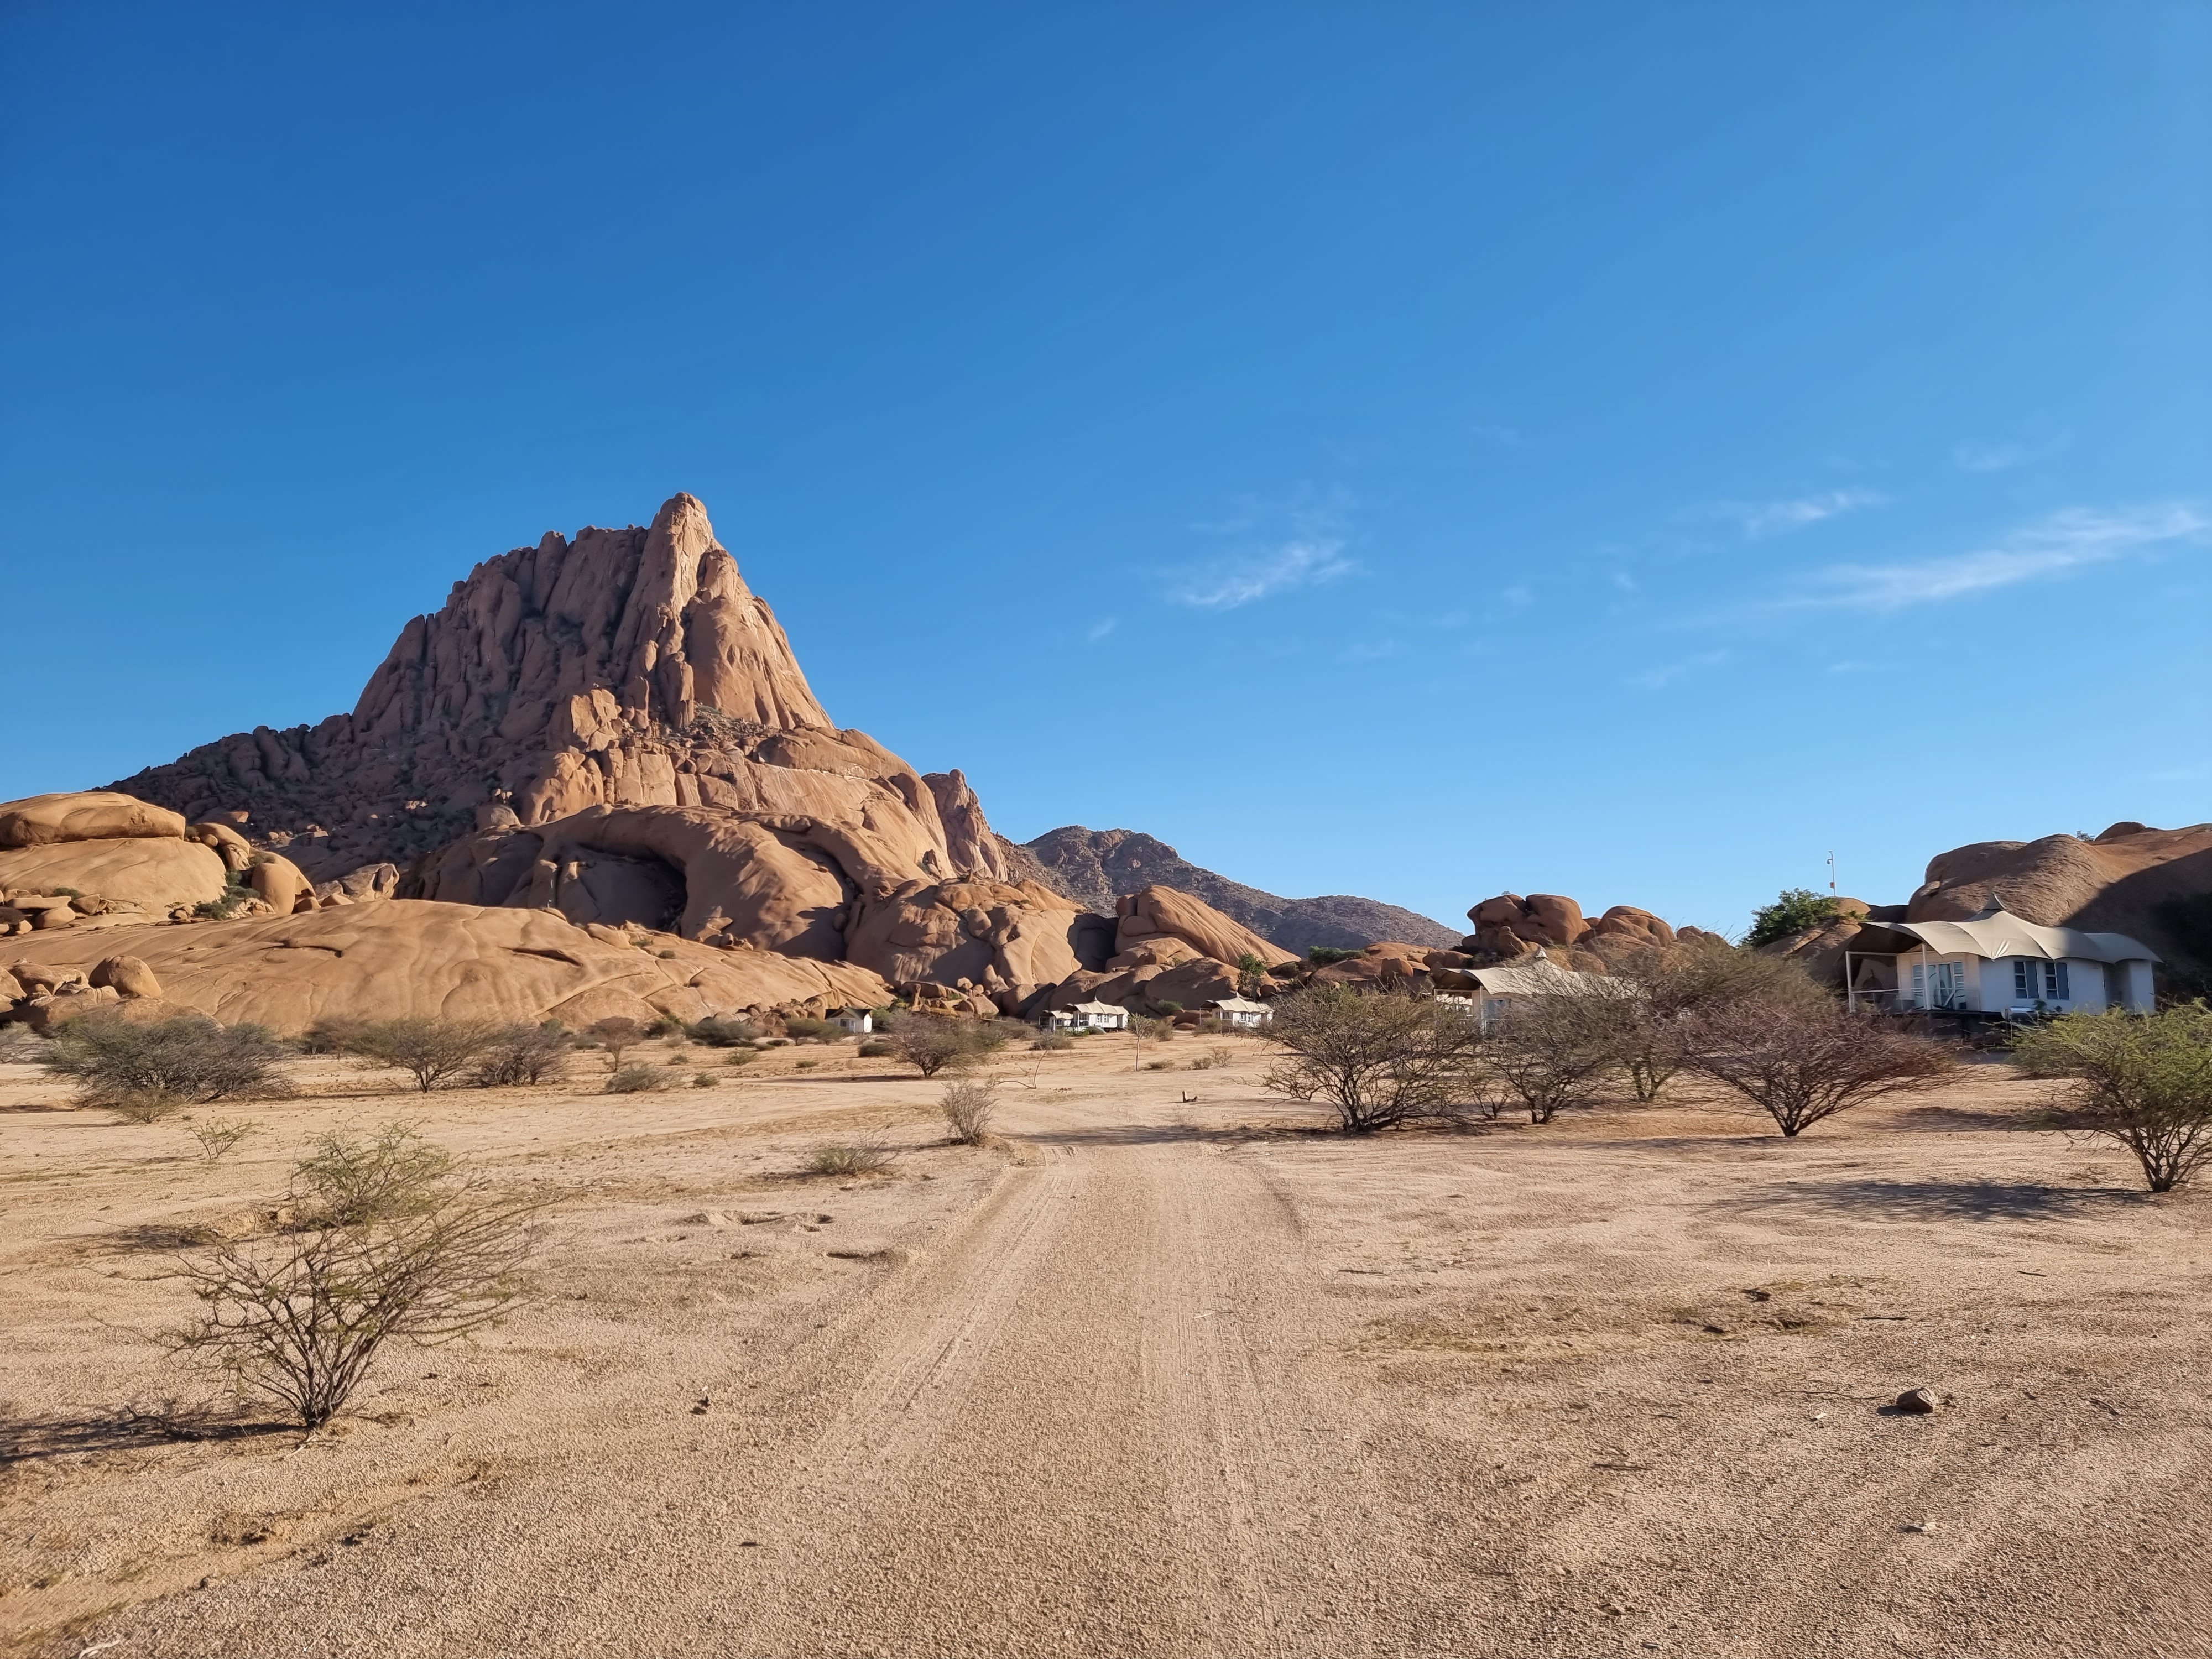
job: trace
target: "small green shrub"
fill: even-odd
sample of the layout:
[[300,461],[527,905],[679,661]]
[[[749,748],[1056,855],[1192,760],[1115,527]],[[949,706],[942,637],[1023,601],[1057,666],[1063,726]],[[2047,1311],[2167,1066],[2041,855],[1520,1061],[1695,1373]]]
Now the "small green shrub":
[[1326,967],[1361,956],[1364,952],[1358,949],[1332,947],[1316,945],[1309,948],[1306,953],[1307,963],[1316,968]]
[[817,1067],[821,1062],[817,1058],[798,1059],[794,1063],[794,1069],[800,1071],[808,1071]]
[[192,915],[199,919],[220,921],[229,919],[241,904],[254,896],[249,879],[244,872],[228,872],[223,891],[216,898],[195,905]]
[[890,1164],[893,1155],[879,1140],[870,1139],[851,1143],[830,1144],[815,1147],[805,1167],[810,1173],[825,1176],[856,1176],[878,1173]]
[[313,1139],[310,1154],[295,1166],[293,1194],[302,1227],[353,1227],[398,1219],[423,1211],[452,1171],[454,1161],[446,1149],[423,1139],[413,1125],[395,1120],[382,1126],[372,1138],[362,1139],[352,1130],[326,1133]]
[[2166,1192],[2185,1185],[2212,1156],[2212,1009],[2200,1000],[2144,1016],[2116,1010],[2100,1014],[2069,1014],[2020,1035],[2014,1055],[2028,1075],[2069,1082],[2066,1122],[2080,1131],[2113,1140],[2136,1155],[2151,1192]]
[[896,1052],[894,1045],[888,1041],[879,1038],[871,1038],[860,1043],[857,1052],[860,1058],[879,1058],[890,1056]]
[[996,1085],[989,1080],[961,1079],[948,1084],[943,1091],[939,1104],[956,1141],[971,1146],[982,1144],[999,1105]]
[[831,1040],[845,1036],[843,1028],[835,1020],[807,1018],[787,1018],[784,1022],[785,1034],[797,1040]]
[[755,1043],[763,1034],[758,1028],[743,1020],[711,1016],[690,1025],[688,1034],[692,1040],[711,1048],[728,1048]]
[[744,1066],[760,1058],[760,1050],[747,1048],[731,1049],[726,1055],[726,1063],[733,1066]]
[[210,1163],[216,1162],[236,1148],[244,1139],[258,1131],[260,1125],[250,1120],[229,1120],[218,1118],[186,1125],[188,1129],[200,1146],[202,1157]]
[[694,1088],[711,1088],[716,1086],[719,1079],[711,1073],[702,1072],[694,1075],[692,1082]]
[[605,1091],[623,1094],[659,1091],[666,1085],[667,1075],[663,1067],[647,1064],[634,1064],[620,1067],[611,1074],[605,1085]]
[[69,1021],[39,1058],[52,1074],[75,1079],[82,1103],[112,1109],[133,1122],[152,1122],[187,1105],[271,1091],[275,1085],[274,1066],[288,1052],[286,1046],[264,1027],[246,1023],[225,1028],[203,1017],[181,1017],[144,1025],[131,1024],[112,1014],[95,1012]]

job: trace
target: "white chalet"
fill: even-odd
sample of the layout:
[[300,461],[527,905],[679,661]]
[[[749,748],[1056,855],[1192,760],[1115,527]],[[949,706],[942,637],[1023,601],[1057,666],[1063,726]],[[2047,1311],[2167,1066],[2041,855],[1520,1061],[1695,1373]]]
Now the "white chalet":
[[1887,922],[1875,925],[1912,942],[1907,949],[1849,951],[1844,964],[1850,1002],[1887,1006],[2009,1016],[2045,1012],[2099,1012],[2112,1007],[2148,1013],[2154,1006],[2153,966],[2161,960],[2147,947],[2125,935],[2040,926],[2011,915],[1994,896],[1981,915],[1963,921]]
[[1121,1007],[1094,1000],[1075,1005],[1066,1009],[1049,1010],[1044,1018],[1051,1030],[1119,1030],[1127,1029],[1129,1017],[1127,1012]]
[[1246,1029],[1255,1028],[1272,1022],[1273,1011],[1267,1004],[1237,995],[1208,1004],[1208,1007],[1226,1024]]

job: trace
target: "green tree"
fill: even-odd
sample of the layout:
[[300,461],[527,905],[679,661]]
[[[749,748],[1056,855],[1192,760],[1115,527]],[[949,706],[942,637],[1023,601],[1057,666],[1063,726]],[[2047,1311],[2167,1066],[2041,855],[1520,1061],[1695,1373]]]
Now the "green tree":
[[1835,898],[1801,888],[1782,890],[1774,903],[1759,908],[1754,913],[1752,926],[1744,944],[1753,948],[1824,926],[1837,917],[1839,905]]

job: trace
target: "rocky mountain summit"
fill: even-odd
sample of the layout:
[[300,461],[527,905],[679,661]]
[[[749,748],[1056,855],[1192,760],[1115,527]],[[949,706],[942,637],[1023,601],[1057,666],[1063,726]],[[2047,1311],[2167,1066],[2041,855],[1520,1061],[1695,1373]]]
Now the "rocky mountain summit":
[[749,589],[696,497],[675,495],[647,528],[584,529],[571,541],[556,533],[483,562],[455,586],[441,610],[408,623],[353,709],[312,726],[233,734],[112,786],[197,820],[245,817],[258,842],[276,848],[320,882],[384,862],[403,868],[483,823],[547,824],[591,808],[697,807],[788,826],[804,819],[845,825],[879,845],[889,861],[934,881],[970,875],[1004,881],[1010,870],[973,793],[957,772],[926,779],[860,731],[837,729],[815,697],[772,611]]
[[1298,954],[1316,946],[1358,949],[1382,941],[1404,942],[1434,948],[1451,946],[1459,937],[1454,929],[1400,907],[1350,895],[1290,900],[1237,882],[1184,860],[1173,847],[1147,834],[1121,829],[1097,830],[1069,824],[1015,847],[1014,852],[1034,860],[1049,882],[1073,899],[1097,910],[1110,910],[1119,898],[1157,884],[1191,894],[1277,946]]

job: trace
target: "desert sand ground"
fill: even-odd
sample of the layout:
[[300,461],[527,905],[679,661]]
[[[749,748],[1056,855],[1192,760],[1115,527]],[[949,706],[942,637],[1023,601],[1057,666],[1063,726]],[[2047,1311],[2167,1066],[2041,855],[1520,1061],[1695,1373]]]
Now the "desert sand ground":
[[[302,1062],[303,1097],[245,1107],[267,1131],[210,1165],[177,1125],[118,1126],[21,1065],[0,1069],[0,1640],[27,1654],[179,1655],[2148,1655],[2212,1652],[2206,1200],[2145,1196],[2124,1157],[2035,1127],[2039,1088],[1987,1064],[1936,1095],[1834,1121],[1790,1144],[1697,1092],[1553,1123],[1346,1140],[1260,1089],[1262,1044],[1184,1039],[1137,1058],[1117,1037],[1009,1062],[999,1145],[945,1146],[933,1085],[838,1049],[787,1051],[705,1089],[608,1097],[584,1066],[561,1088],[408,1096],[338,1061]],[[554,1209],[532,1301],[473,1346],[389,1351],[347,1415],[326,1431],[179,1441],[143,1414],[164,1396],[198,1397],[146,1338],[188,1305],[166,1267],[174,1231],[273,1200],[310,1133],[398,1115]],[[814,1145],[873,1131],[900,1151],[886,1176],[845,1182],[796,1175]],[[1912,1384],[1951,1401],[1929,1419],[1885,1409]]]

